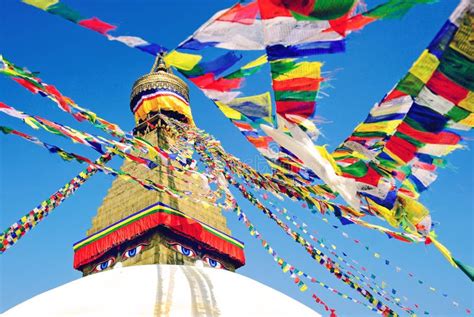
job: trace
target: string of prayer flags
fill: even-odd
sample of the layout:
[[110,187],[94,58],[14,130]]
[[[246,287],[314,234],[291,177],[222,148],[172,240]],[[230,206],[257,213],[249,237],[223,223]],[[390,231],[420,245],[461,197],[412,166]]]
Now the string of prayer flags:
[[214,47],[232,50],[260,50],[264,49],[263,38],[263,32],[261,22],[257,17],[258,11],[258,6],[256,0],[247,4],[237,4],[230,8],[218,12],[199,28],[187,39],[180,44],[177,48],[192,50],[201,50],[207,47]]
[[[37,138],[16,130],[7,127],[0,129],[4,134],[15,135],[35,144],[47,150],[51,153],[59,155],[64,160],[69,161],[73,159],[80,163],[86,163],[91,165],[107,175],[111,175],[115,177],[119,177],[133,182],[148,190],[152,190],[168,194],[172,197],[182,199],[188,199],[198,203],[202,203],[214,205],[221,208],[227,208],[227,206],[216,203],[209,200],[209,196],[199,193],[192,193],[188,191],[180,191],[155,182],[149,179],[141,179],[132,175],[129,173],[122,170],[117,170],[107,166],[102,162],[93,162],[77,154],[66,151],[57,146],[43,142]],[[200,198],[193,198],[192,195],[202,197],[202,201]]]
[[[412,242],[419,241],[424,241],[424,239],[418,240],[416,240],[414,236],[412,237],[411,237],[408,235],[403,233],[397,235],[387,230],[383,231],[381,231],[388,234],[391,233],[391,237],[394,237],[402,239],[403,236],[403,240],[401,241],[409,242],[414,241]],[[381,230],[381,227],[380,227],[373,225],[372,225],[374,230],[375,229]],[[211,149],[211,146],[208,144],[206,144],[206,148],[207,150]],[[254,180],[254,178],[252,177],[250,178],[246,178],[247,181]],[[354,219],[350,219],[352,220],[351,223],[353,222],[356,223],[356,220]],[[196,129],[195,127],[192,128]],[[395,292],[397,293],[396,289]],[[417,309],[419,306],[418,304]],[[212,161],[215,162],[215,160]],[[348,219],[347,219],[348,221],[350,220]]]
[[[274,260],[280,267],[284,273],[289,273],[292,275],[303,276],[311,282],[319,285],[339,296],[350,301],[361,305],[374,312],[378,311],[377,309],[360,301],[329,286],[294,266],[278,255],[275,249],[267,242],[254,224],[248,219],[247,215],[243,212],[238,205],[233,211],[237,215],[240,222],[244,223],[250,233],[250,235],[257,239],[261,242],[261,246],[271,255],[273,256]],[[325,307],[326,311],[330,311],[335,317],[335,310],[331,309],[317,296],[314,294],[312,295],[316,302],[321,304]],[[306,290],[304,282],[303,284],[298,283],[302,291]]]
[[71,22],[103,35],[112,41],[117,41],[130,47],[135,48],[155,56],[161,52],[168,51],[165,47],[152,42],[149,42],[137,36],[118,36],[110,35],[109,32],[116,30],[117,26],[113,25],[101,20],[97,17],[87,18],[80,13],[58,0],[22,0],[22,2],[54,15],[58,16]]
[[412,1],[390,0],[364,12],[356,13],[358,7],[362,7],[362,2],[349,0],[339,1],[320,0],[316,1],[288,1],[258,0],[259,7],[264,29],[264,39],[269,60],[325,54],[339,53],[345,51],[345,38],[351,31],[360,30],[373,21],[389,18],[401,17],[414,6],[420,3],[428,3],[433,2],[428,0],[416,0]]
[[[386,297],[386,293],[384,289],[387,285],[381,287],[375,283],[376,275],[372,273],[370,277],[367,276],[359,269],[350,263],[335,251],[338,247],[333,244],[329,247],[328,239],[324,237],[319,239],[313,235],[316,231],[309,232],[309,226],[304,222],[298,223],[298,218],[295,214],[290,214],[286,208],[282,208],[267,198],[269,197],[263,199],[265,199],[269,205],[274,207],[276,211],[281,214],[297,228],[306,235],[310,237],[310,239],[316,242],[322,247],[329,251],[329,253],[335,256],[338,260],[342,262],[348,267],[352,269],[364,279],[370,283],[373,281],[374,286],[378,289],[377,294],[383,297],[389,301],[392,301]],[[400,293],[397,289],[392,289],[390,294],[387,295],[398,305]],[[349,257],[348,251],[341,251],[344,257]],[[376,252],[373,254],[375,258],[380,258],[380,254]],[[353,276],[366,285],[364,281],[360,279],[357,275]],[[399,306],[405,311],[409,311],[410,308]],[[352,258],[352,262],[357,264],[359,263]],[[335,230],[338,226],[330,226]],[[398,297],[391,295],[396,293]],[[368,252],[368,247],[365,248]]]
[[[353,20],[347,21],[353,15],[355,4],[345,1],[343,5],[326,1],[314,6],[315,12],[310,13],[308,20],[307,9],[301,11],[300,4],[290,5],[289,9],[285,7],[289,3],[266,0],[259,0],[244,4],[237,4],[229,9],[225,9],[217,13],[189,38],[179,45],[180,48],[198,50],[208,47],[215,47],[233,50],[262,50],[266,48],[271,53],[281,55],[282,50],[290,52],[289,57],[304,56],[325,53],[333,53],[343,51],[344,47],[343,36],[346,30],[360,29],[368,23],[378,19],[400,16],[417,3],[428,3],[428,0],[414,0],[404,5],[404,1],[392,0],[373,9],[368,11],[364,16],[356,15]],[[58,0],[22,0],[27,4],[60,17],[106,36],[109,40],[117,41],[155,56],[159,53],[168,50],[164,47],[136,36],[116,36],[108,34],[118,27],[103,21],[96,17],[86,18],[81,14]],[[317,11],[321,19],[315,19],[310,16]],[[331,24],[339,26],[334,30],[330,28]],[[333,19],[344,11],[344,16]],[[261,19],[257,19],[260,13]]]
[[293,6],[282,1],[258,0],[259,8],[264,30],[264,39],[267,53],[270,60],[294,57],[301,57],[327,53],[335,53],[343,51],[345,48],[344,38],[338,33],[333,31],[323,32],[323,30],[328,29],[330,25],[327,19],[315,20],[299,20],[285,5]]
[[[67,126],[47,120],[38,116],[32,116],[17,110],[12,107],[0,102],[0,111],[10,116],[21,120],[34,129],[42,128],[48,132],[68,138],[73,142],[79,143],[90,147],[101,154],[105,154],[105,149],[116,154],[120,157],[144,166],[149,169],[152,169],[157,166],[157,162],[129,153],[131,147],[119,141],[110,140],[100,136],[95,136],[91,134],[77,130]],[[182,158],[181,155],[167,154],[166,158],[171,158],[175,159],[181,164],[183,168],[193,165],[191,161]],[[155,147],[158,153],[166,153],[163,149],[159,149]]]
[[[329,29],[335,22],[352,17],[359,2],[340,4],[325,2],[317,5],[313,3],[308,5],[318,12],[320,16],[325,16],[322,12],[339,12],[335,14],[328,14],[325,19],[305,18],[308,7],[300,3],[290,4],[286,2],[265,0],[259,0],[244,4],[238,4],[228,9],[220,11],[205,23],[190,37],[179,45],[178,49],[200,51],[210,47],[215,47],[233,50],[258,50],[265,49],[268,55],[267,59],[276,63],[282,63],[288,57],[303,57],[327,53],[334,53],[344,50],[344,39],[347,33]],[[296,70],[307,69],[306,73],[290,72],[289,76],[297,77],[287,81],[282,78],[278,78],[272,82],[274,88],[277,113],[286,114],[286,118],[303,126],[315,127],[307,118],[313,114],[315,109],[315,101],[321,80],[318,63],[303,61]],[[234,81],[254,72],[242,68],[223,78],[215,76],[211,71],[196,78],[195,74],[203,74],[195,63],[186,70],[181,69],[182,73],[193,81],[212,100],[227,103],[240,95],[240,91],[232,91],[241,87],[242,81]],[[247,138],[260,147],[267,147],[269,141],[267,137]],[[276,65],[271,65],[272,73],[278,71]],[[276,165],[280,168],[285,168],[275,160]],[[382,12],[384,8],[377,8],[378,12]],[[312,66],[319,69],[311,69],[307,66]]]
[[413,6],[420,4],[429,4],[435,2],[432,0],[416,0],[412,1],[390,0],[364,12],[352,15],[345,15],[331,21],[330,22],[330,27],[326,31],[334,31],[344,36],[348,32],[356,31],[360,30],[370,23],[378,20],[400,18],[408,12]]
[[[270,137],[263,135],[259,128],[259,124],[242,113],[225,104],[218,102],[215,103],[221,111],[239,130],[254,147],[266,158],[270,159],[274,158],[276,154],[272,150],[272,145],[273,141]],[[251,109],[255,113],[255,109]],[[240,105],[237,102],[236,105]]]
[[[400,300],[392,294],[387,295],[385,291],[375,282],[376,276],[372,273],[370,278],[367,276],[356,267],[347,261],[340,255],[335,251],[337,248],[334,244],[328,245],[329,241],[325,238],[320,240],[312,234],[306,229],[309,226],[303,222],[301,224],[296,221],[298,217],[291,214],[284,208],[279,207],[267,200],[267,201],[271,206],[275,207],[275,210],[284,216],[286,220],[290,221],[298,230],[301,234],[305,234],[312,240],[319,244],[323,248],[325,249],[337,259],[345,265],[347,270],[352,269],[363,278],[356,275],[351,270],[351,275],[360,282],[368,287],[372,290],[377,294],[388,301],[393,303],[398,306],[405,311],[412,313],[415,313],[411,309],[400,304]],[[396,289],[394,293],[399,293]],[[344,257],[348,255],[344,253]]]
[[[394,264],[392,260],[386,257],[381,255],[381,252],[377,251],[373,251],[373,247],[365,244],[359,239],[354,238],[349,236],[349,234],[344,231],[340,231],[339,226],[330,224],[327,218],[322,218],[322,220],[330,226],[333,230],[337,230],[344,238],[350,240],[356,245],[360,246],[364,250],[370,253],[374,258],[382,261],[385,265],[393,268],[396,273],[404,271],[409,272],[405,275],[412,280],[416,280],[418,285],[427,285],[427,289],[432,293],[437,293],[445,298],[449,298],[449,295],[438,288],[432,287],[430,282],[417,278],[414,273],[404,269],[399,266]],[[348,253],[344,251],[343,255],[348,258]],[[460,302],[457,300],[451,299],[451,301]],[[465,311],[470,311],[467,307]],[[292,215],[293,218],[297,216]],[[461,263],[457,263],[458,265]],[[453,306],[457,307],[456,305]]]
[[[261,241],[261,246],[271,255],[273,256],[274,260],[280,267],[284,273],[290,273],[291,277],[298,276],[303,276],[311,282],[316,283],[341,297],[368,308],[372,311],[377,311],[377,309],[369,305],[367,305],[349,296],[338,291],[295,267],[284,259],[280,257],[273,247],[271,247],[267,241],[263,237],[252,222],[248,219],[247,215],[243,212],[238,205],[233,211],[237,215],[240,222],[244,223],[250,233],[250,235]],[[335,316],[335,310],[330,308],[317,296],[314,294],[312,295],[316,302],[323,305],[327,311],[331,311],[331,316]],[[307,291],[307,286],[300,280],[295,279],[295,283],[297,283],[301,291]]]
[[[343,217],[340,217],[341,223],[345,224],[350,223],[356,223],[367,227],[373,229],[378,230],[388,235],[389,237],[397,239],[404,242],[422,242],[426,239],[418,236],[405,233],[396,233],[379,226],[373,225],[366,223],[359,219],[347,215]],[[213,141],[212,143],[206,143],[206,150],[212,151],[213,147],[219,144]],[[252,177],[244,177],[248,182],[253,181],[258,178]],[[233,166],[233,164],[226,163],[227,166]],[[195,127],[191,128],[195,130],[199,130]],[[328,207],[332,207],[332,205],[327,205]],[[215,158],[211,161],[215,162]],[[246,174],[250,175],[253,173],[248,173]],[[203,135],[204,139],[207,136]],[[186,133],[187,135],[190,133]],[[260,185],[260,183],[256,183]]]
[[[96,167],[97,164],[105,164],[113,157],[114,153],[106,153],[93,162],[85,169],[45,200],[6,229],[0,235],[0,255],[9,248],[18,242],[19,239],[32,229],[64,201],[80,188],[90,177],[96,174],[98,170]],[[65,160],[69,160],[73,157],[79,159],[76,155],[72,155],[54,146],[51,146],[44,143],[44,147],[50,152],[59,154]],[[39,140],[15,130],[6,127],[0,126],[0,130],[5,134],[11,133],[22,137],[40,145]],[[80,162],[87,161],[81,158]]]
[[[340,268],[332,266],[334,262],[323,253],[312,245],[305,239],[290,228],[283,222],[272,212],[247,191],[228,174],[224,172],[225,175],[228,182],[236,187],[241,192],[243,196],[265,213],[269,218],[273,220],[290,236],[298,243],[305,247],[314,259],[318,261],[318,263],[323,264],[331,273],[336,275],[352,288],[361,293],[371,303],[376,306],[379,311],[384,312],[393,312],[390,308],[378,300],[374,298],[372,294],[366,290],[362,291],[363,289],[360,285],[353,281],[351,277],[340,270]],[[206,158],[210,164],[216,160],[205,153],[207,148],[197,142],[195,148],[202,158]]]
[[[317,211],[323,214],[327,212],[333,212],[343,225],[356,224],[382,233],[386,236],[407,243],[418,243],[423,242],[428,243],[433,243],[438,250],[452,263],[455,263],[449,251],[443,245],[439,243],[434,235],[430,235],[428,240],[425,236],[416,231],[398,232],[391,230],[379,225],[372,224],[361,219],[362,213],[343,205],[339,205],[320,199],[310,196],[309,191],[305,192],[298,192],[303,188],[274,179],[268,179],[257,172],[247,165],[241,162],[224,151],[219,143],[208,134],[196,127],[192,127],[183,123],[172,119],[168,119],[168,123],[172,126],[180,127],[185,135],[192,136],[193,138],[198,137],[199,141],[205,144],[205,149],[225,162],[225,165],[229,170],[247,181],[254,182],[256,186],[264,188],[275,194],[275,192],[283,194],[293,199],[297,199],[306,203],[310,206],[313,213]],[[195,144],[196,140],[192,142]],[[213,159],[213,162],[217,160]]]
[[[339,279],[361,294],[382,313],[394,313],[393,310],[376,298],[368,291],[363,288],[357,283],[353,281],[351,276],[341,270],[340,267],[334,266],[334,261],[318,249],[316,248],[299,234],[295,232],[283,222],[272,212],[267,208],[257,199],[232,177],[224,171],[224,175],[229,183],[239,189],[243,196],[258,208],[266,215],[280,226],[284,232],[291,237],[296,242],[302,245],[315,260],[326,268]],[[206,154],[206,148],[198,142],[195,147],[196,151],[200,154],[202,158],[207,158],[209,164],[216,159]]]
[[[360,193],[367,198],[369,209],[388,220],[391,225],[413,231],[417,230],[426,235],[430,231],[431,221],[427,209],[414,200],[436,180],[436,168],[445,165],[442,157],[461,146],[462,137],[452,130],[470,130],[473,126],[469,121],[472,114],[472,91],[465,79],[469,79],[472,62],[468,57],[452,49],[455,38],[464,41],[463,47],[473,46],[460,34],[465,34],[465,25],[472,16],[472,3],[462,2],[431,43],[411,68],[406,76],[371,111],[367,119],[356,128],[352,134],[334,153],[335,160],[341,165],[346,177],[354,178],[365,185],[360,187]],[[453,65],[464,64],[455,72],[449,72]]]
[[299,1],[290,2],[286,1],[260,0],[243,4],[239,3],[230,8],[218,12],[206,22],[187,39],[180,44],[177,48],[192,50],[200,50],[210,47],[214,47],[232,50],[261,50],[266,49],[271,59],[340,52],[344,50],[344,36],[356,26],[360,29],[370,22],[384,18],[400,16],[416,4],[430,2],[425,0],[410,1],[409,5],[403,5],[403,1],[397,0],[392,0],[364,13],[354,20],[349,20],[355,15],[355,9],[361,1],[347,0],[340,2],[320,0],[317,4],[313,1],[303,3]]
[[[71,141],[83,144],[92,148],[101,154],[105,154],[103,147],[108,151],[128,160],[142,165],[150,169],[158,166],[155,162],[132,154],[127,152],[130,148],[117,141],[111,141],[102,137],[98,137],[48,120],[37,116],[31,116],[15,109],[0,102],[0,111],[10,116],[21,120],[34,129],[42,128],[48,132],[69,138]],[[188,171],[192,172],[194,161],[185,159],[183,160],[182,155],[171,153],[165,157],[176,160],[182,167],[173,167],[178,172]],[[80,162],[83,161],[90,163],[86,158],[76,155],[71,156],[67,153],[52,145],[46,145],[47,149],[53,152],[52,149],[64,158],[74,159]],[[154,147],[161,153],[167,154],[165,150]],[[37,141],[33,136],[28,139],[34,143]],[[26,137],[21,132],[19,136]]]
[[120,138],[122,142],[132,145],[139,151],[143,153],[147,153],[154,160],[159,156],[166,161],[170,157],[167,153],[153,146],[146,141],[138,137],[134,137],[131,133],[124,132],[119,126],[100,117],[93,112],[78,105],[70,98],[62,94],[55,86],[45,83],[39,78],[32,73],[25,69],[17,66],[0,55],[0,73],[8,76],[16,82],[33,93],[48,97],[56,103],[61,110],[71,115],[75,120],[80,121],[86,120],[96,127],[109,134]]
[[315,101],[319,87],[320,82],[322,81],[320,69],[322,64],[318,62],[303,61],[299,62],[293,59],[284,59],[270,62],[272,81],[272,85],[274,93],[276,108],[276,113],[290,120],[294,116],[305,118],[311,117],[314,113],[315,109]]

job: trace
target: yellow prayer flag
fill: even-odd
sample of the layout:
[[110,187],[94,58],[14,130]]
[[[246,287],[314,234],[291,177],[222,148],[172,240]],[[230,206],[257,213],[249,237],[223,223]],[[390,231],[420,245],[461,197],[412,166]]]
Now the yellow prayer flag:
[[472,43],[474,36],[473,28],[472,27],[474,23],[474,16],[471,14],[466,14],[462,20],[460,24],[457,32],[456,32],[454,37],[450,44],[450,48],[454,49],[461,54],[467,56],[470,60],[474,60],[474,46]]
[[322,157],[328,161],[331,165],[336,173],[336,174],[340,175],[341,173],[340,167],[339,167],[334,159],[324,146],[315,146],[316,150],[320,153]]
[[46,10],[51,6],[59,2],[58,0],[23,0],[24,3],[28,4],[43,10]]
[[215,103],[227,118],[234,120],[241,120],[242,116],[241,113],[235,110],[220,102],[216,101]]
[[419,223],[429,215],[428,209],[422,204],[416,200],[405,196],[399,195],[398,200],[399,205],[401,206],[405,215],[404,216],[414,225]]
[[296,78],[309,78],[316,79],[321,78],[321,71],[320,71],[322,64],[321,62],[310,62],[304,61],[306,62],[301,62],[296,64],[292,70],[278,76],[273,79],[277,81],[282,80],[286,80]]
[[252,117],[261,118],[266,121],[272,123],[271,114],[271,97],[270,92],[266,92],[261,94],[243,97],[235,98],[229,102],[225,105],[248,117]]
[[396,217],[396,210],[390,210],[387,208],[383,206],[379,205],[369,198],[366,198],[370,209],[373,211],[375,211],[385,219],[390,225],[394,227],[398,227],[399,223],[399,221]]
[[398,126],[402,121],[400,120],[392,120],[390,121],[379,122],[371,123],[363,123],[357,126],[355,130],[355,132],[384,132],[388,134],[392,133]]
[[419,78],[422,82],[427,83],[438,66],[440,62],[435,55],[431,54],[428,50],[424,50],[423,52],[417,60],[413,65],[409,71],[412,74]]
[[455,262],[454,262],[450,252],[446,247],[436,240],[435,235],[430,232],[430,238],[435,247],[439,250],[442,255],[449,261],[452,266],[457,267],[458,267]]
[[306,286],[308,285],[304,284],[300,287],[300,291],[304,292],[305,291],[309,288]]
[[471,91],[469,91],[467,97],[462,100],[459,102],[458,106],[470,112],[474,112],[474,93]]
[[175,50],[174,50],[165,55],[164,59],[165,63],[169,66],[173,66],[180,69],[187,71],[192,70],[199,62],[202,58],[202,56],[194,54],[184,53],[179,52]]
[[474,115],[472,112],[469,116],[458,122],[461,124],[463,124],[470,127],[474,127]]
[[252,61],[240,68],[243,69],[248,69],[262,65],[266,63],[267,63],[267,55],[265,54]]
[[35,119],[31,117],[27,117],[23,119],[25,123],[34,129],[37,130],[39,129],[38,125],[39,125],[38,121]]

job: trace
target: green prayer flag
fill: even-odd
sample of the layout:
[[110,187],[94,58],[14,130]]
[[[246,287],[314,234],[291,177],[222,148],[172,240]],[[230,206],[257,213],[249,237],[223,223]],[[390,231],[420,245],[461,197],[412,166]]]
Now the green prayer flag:
[[47,12],[51,13],[52,14],[60,16],[72,22],[77,23],[81,20],[85,19],[84,18],[79,12],[75,11],[66,5],[60,2],[48,7]]
[[294,91],[288,90],[290,91],[276,91],[274,92],[276,100],[281,101],[289,100],[304,101],[310,102],[315,100],[317,93],[317,91]]
[[453,258],[453,260],[456,264],[461,270],[462,271],[469,277],[471,281],[474,281],[474,267],[469,266],[464,264],[457,260]]
[[413,97],[416,97],[420,92],[423,87],[424,87],[425,83],[423,82],[418,78],[409,72],[401,81],[397,84],[396,89],[409,95]]
[[447,116],[453,120],[453,121],[458,122],[466,118],[470,115],[470,112],[464,109],[457,106],[452,107],[450,110],[447,114]]
[[365,15],[373,18],[382,19],[387,19],[400,18],[413,7],[418,4],[428,4],[436,1],[430,0],[391,0],[378,6],[371,10]]
[[463,55],[448,47],[443,55],[440,65],[438,69],[449,78],[458,84],[474,92],[474,62],[470,60]]
[[361,160],[357,162],[348,166],[340,166],[342,172],[352,175],[356,177],[362,177],[366,175],[368,170],[368,169],[365,163]]

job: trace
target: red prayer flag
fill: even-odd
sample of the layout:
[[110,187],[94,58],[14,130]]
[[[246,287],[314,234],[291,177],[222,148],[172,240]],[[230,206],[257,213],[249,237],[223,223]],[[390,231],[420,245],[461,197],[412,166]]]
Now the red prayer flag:
[[22,78],[13,78],[12,76],[12,79],[27,89],[31,92],[35,94],[39,92],[40,90],[41,89],[37,87],[30,82]]
[[461,139],[460,136],[452,132],[444,132],[444,131],[437,133],[419,131],[413,128],[403,121],[398,128],[398,132],[402,133],[411,137],[421,142],[425,143],[434,144],[438,144],[455,145],[459,143]]
[[[288,114],[297,115],[306,118],[311,117],[314,112],[316,103],[313,101],[306,102],[298,101],[276,101],[276,113],[283,115]],[[288,117],[287,119],[291,121]]]
[[365,16],[361,14],[356,15],[348,19],[348,14],[338,19],[329,21],[331,27],[323,31],[325,32],[334,31],[338,33],[342,36],[345,36],[347,31],[355,31],[360,30],[370,23],[377,19],[371,17]]
[[324,80],[322,78],[316,79],[312,78],[300,77],[301,78],[296,78],[285,80],[273,80],[272,85],[274,91],[286,91],[290,90],[295,91],[315,91],[319,90],[320,83]]
[[290,11],[282,5],[281,4],[279,5],[275,3],[273,3],[277,1],[271,0],[258,0],[258,2],[260,10],[260,14],[262,19],[269,19],[277,17],[292,17],[292,15]]
[[59,92],[55,86],[51,85],[46,85],[45,83],[45,91],[54,96],[59,103],[60,107],[65,111],[69,113],[71,113],[71,110],[64,96]]
[[117,27],[113,25],[107,23],[95,17],[88,19],[79,21],[78,24],[84,27],[95,31],[104,35],[110,31],[116,29]]
[[284,0],[272,0],[272,2],[276,5],[287,8],[288,9],[302,15],[308,16],[313,12],[316,0],[290,0],[292,1]]
[[413,159],[417,150],[416,146],[405,140],[401,138],[396,136],[392,136],[386,144],[385,147],[387,149],[398,157],[406,163]]
[[228,91],[239,88],[243,79],[239,78],[228,79],[224,78],[215,79],[214,75],[213,73],[209,73],[204,75],[193,78],[189,78],[194,84],[203,89],[214,90],[223,92]]
[[383,100],[382,102],[386,102],[391,100],[396,99],[400,97],[407,96],[407,94],[396,89],[393,89]]
[[357,177],[353,175],[347,173],[343,173],[343,176],[349,178],[355,179],[359,182],[372,185],[373,186],[377,186],[379,181],[380,180],[382,176],[376,172],[377,171],[368,165],[367,168],[367,172],[364,176],[360,177]]
[[265,136],[259,137],[257,138],[248,136],[247,139],[257,148],[268,148],[269,146],[269,142],[273,141],[272,140],[271,137]]
[[431,91],[440,96],[456,104],[463,100],[468,94],[469,90],[463,87],[452,81],[442,73],[438,71],[436,71],[428,82],[427,86]]
[[252,126],[251,125],[247,123],[234,121],[234,125],[241,129],[244,129],[249,131],[253,130]]
[[231,22],[249,25],[253,24],[255,20],[258,13],[258,2],[253,2],[243,6],[241,4],[237,4],[227,11],[222,15],[217,18],[218,21],[222,21]]

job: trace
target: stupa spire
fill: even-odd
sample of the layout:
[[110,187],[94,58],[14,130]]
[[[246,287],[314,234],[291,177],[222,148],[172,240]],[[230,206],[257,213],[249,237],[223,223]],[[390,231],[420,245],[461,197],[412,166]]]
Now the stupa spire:
[[170,67],[167,66],[165,61],[164,58],[164,52],[160,52],[156,57],[153,65],[151,69],[150,73],[164,72],[168,73],[173,74],[173,73]]
[[160,53],[156,57],[150,72],[136,80],[133,86],[130,101],[130,109],[134,115],[136,124],[135,133],[142,134],[151,127],[156,125],[158,118],[157,114],[163,114],[178,120],[189,124],[193,124],[193,120],[191,110],[189,103],[189,89],[187,84],[180,78],[174,74],[164,61],[164,53]]
[[[92,221],[92,226],[88,232],[88,237],[75,244],[74,267],[87,275],[109,269],[117,265],[124,266],[147,264],[172,264],[191,265],[195,263],[233,270],[243,265],[245,261],[242,243],[231,236],[224,217],[219,207],[211,203],[202,203],[202,197],[207,197],[211,191],[206,179],[195,173],[180,173],[175,171],[181,167],[176,161],[159,162],[156,168],[146,169],[131,162],[125,161],[121,169],[128,172],[141,179],[149,179],[180,192],[193,193],[188,197],[192,199],[177,198],[166,193],[147,190],[122,178],[116,178]],[[137,80],[133,85],[130,103],[130,107],[136,122],[135,133],[150,144],[165,149],[178,146],[174,135],[168,131],[160,115],[164,115],[189,124],[193,123],[189,101],[189,92],[187,84],[173,73],[164,61],[162,53],[156,57],[150,72]],[[143,152],[135,154],[141,156]]]

